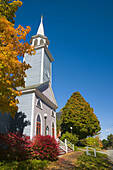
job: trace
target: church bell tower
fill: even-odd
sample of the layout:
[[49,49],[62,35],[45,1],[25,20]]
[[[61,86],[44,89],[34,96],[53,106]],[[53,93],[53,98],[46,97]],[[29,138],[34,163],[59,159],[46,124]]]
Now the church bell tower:
[[41,16],[41,21],[36,35],[32,36],[30,41],[33,46],[35,47],[36,54],[32,56],[28,56],[28,54],[25,54],[25,61],[30,64],[32,68],[26,71],[27,77],[25,81],[26,81],[25,87],[26,86],[30,86],[40,84],[45,82],[49,80],[52,85],[52,61],[54,61],[54,60],[49,50],[48,51],[49,41],[47,37],[46,37],[44,33],[43,20],[43,16]]

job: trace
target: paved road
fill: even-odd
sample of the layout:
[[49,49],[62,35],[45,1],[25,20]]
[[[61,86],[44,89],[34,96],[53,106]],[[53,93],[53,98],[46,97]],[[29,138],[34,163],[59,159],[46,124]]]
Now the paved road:
[[[113,150],[107,150],[105,151],[98,151],[96,152],[103,153],[104,153],[108,155],[109,159],[113,162]],[[79,150],[85,151],[87,150],[81,149]]]
[[[103,153],[104,153],[108,155],[109,159],[113,162],[113,150],[107,150],[105,151],[98,151],[96,152]],[[85,149],[81,149],[79,150],[86,151]]]

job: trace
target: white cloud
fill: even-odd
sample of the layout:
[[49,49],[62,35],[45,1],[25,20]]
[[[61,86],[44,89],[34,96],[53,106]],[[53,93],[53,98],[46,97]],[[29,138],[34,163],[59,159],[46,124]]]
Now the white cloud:
[[104,131],[108,132],[112,130],[113,129],[107,129]]

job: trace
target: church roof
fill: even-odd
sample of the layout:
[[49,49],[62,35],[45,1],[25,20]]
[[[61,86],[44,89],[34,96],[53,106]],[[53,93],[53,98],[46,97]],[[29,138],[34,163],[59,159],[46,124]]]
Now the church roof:
[[37,34],[39,34],[44,36],[44,32],[43,21],[43,16],[41,16],[41,21],[38,29]]
[[[20,88],[19,86],[18,91],[21,91],[23,93],[27,93],[35,91],[37,95],[50,105],[52,107],[56,109],[58,108],[58,106],[53,92],[50,81],[45,82],[40,84],[24,87],[26,88]],[[47,86],[48,84],[48,88],[44,88],[46,89],[43,88]]]

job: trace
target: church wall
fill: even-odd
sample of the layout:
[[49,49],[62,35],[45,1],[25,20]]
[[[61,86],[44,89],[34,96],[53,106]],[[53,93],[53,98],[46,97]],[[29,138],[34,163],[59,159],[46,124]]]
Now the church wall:
[[[30,121],[30,124],[31,124],[31,120],[32,106],[33,108],[32,103],[32,93],[25,93],[27,94],[22,94],[22,96],[18,97],[19,103],[18,105],[19,109],[18,111],[24,113],[25,113],[26,117],[25,119],[26,121]],[[29,125],[25,127],[23,133],[27,135],[28,136],[30,136],[31,131],[30,130],[31,126],[32,125]]]
[[26,63],[30,64],[32,68],[31,68],[26,71],[27,77],[25,80],[26,82],[25,86],[29,86],[33,85],[40,84],[41,70],[41,61],[42,53],[42,49],[38,49],[37,48],[36,53],[37,54],[30,56],[26,54],[25,55],[25,59]]
[[[50,71],[51,65],[50,67],[51,63],[51,62],[48,56],[44,50],[44,65],[43,78],[44,83],[45,82],[49,80],[51,76],[51,69]],[[49,74],[49,78],[47,75],[47,70]]]
[[[52,122],[54,123],[55,131],[55,138],[56,136],[56,114],[55,110],[48,105],[42,100],[41,99],[42,103],[42,109],[40,108],[36,105],[37,101],[37,97],[39,96],[36,96],[35,99],[35,103],[34,118],[34,125],[33,132],[33,136],[36,135],[36,122],[38,114],[40,115],[41,119],[41,133],[42,131],[41,135],[45,135],[45,124],[44,113],[47,113],[46,126],[47,127],[48,125],[49,129],[49,135],[53,136],[52,135]],[[52,117],[52,111],[54,111],[54,113],[55,117]]]

